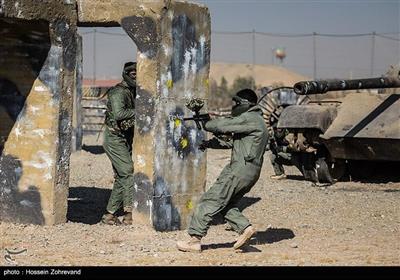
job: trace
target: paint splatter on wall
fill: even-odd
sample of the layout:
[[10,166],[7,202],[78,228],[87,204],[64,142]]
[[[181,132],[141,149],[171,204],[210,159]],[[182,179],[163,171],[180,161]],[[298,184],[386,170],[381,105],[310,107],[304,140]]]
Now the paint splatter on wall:
[[205,132],[197,129],[194,122],[182,122],[182,117],[193,113],[184,106],[188,100],[195,97],[206,100],[208,95],[208,86],[210,51],[210,18],[208,9],[197,4],[185,2],[168,1],[164,6],[155,6],[150,10],[145,7],[140,12],[141,16],[128,16],[121,21],[121,26],[135,42],[138,48],[137,60],[138,64],[135,137],[134,142],[134,168],[136,173],[135,180],[135,191],[133,204],[136,209],[148,216],[155,229],[163,231],[179,229],[186,226],[190,214],[198,198],[204,190],[206,169],[206,155],[197,148],[199,143],[205,138]]
[[197,129],[195,122],[182,122],[183,116],[191,116],[192,112],[187,109],[184,104],[190,99],[195,97],[206,98],[208,89],[204,80],[208,79],[207,63],[209,63],[209,53],[205,43],[205,36],[196,25],[194,21],[185,14],[173,14],[171,30],[172,45],[168,47],[164,44],[161,50],[164,56],[170,58],[170,63],[161,67],[160,82],[161,100],[159,106],[159,113],[156,120],[158,132],[155,136],[157,145],[155,155],[156,162],[163,162],[156,165],[156,174],[160,177],[156,182],[155,200],[158,211],[154,224],[155,228],[162,230],[170,230],[179,229],[182,223],[186,225],[188,217],[184,214],[190,213],[193,207],[193,201],[201,195],[205,173],[205,164],[206,158],[205,153],[199,150],[198,146],[205,137],[205,132]]
[[[1,84],[6,86],[7,92],[1,91],[0,96],[0,107],[6,108],[7,114],[12,123],[11,128],[5,131],[4,122],[0,121],[0,129],[7,140],[3,146],[3,150],[0,156],[0,171],[9,178],[19,178],[4,183],[0,187],[0,195],[7,193],[9,198],[7,207],[2,200],[1,204],[9,211],[3,213],[1,220],[10,220],[18,222],[45,223],[51,224],[66,221],[66,200],[68,191],[70,130],[71,122],[70,114],[73,82],[72,76],[75,70],[75,29],[65,22],[56,20],[53,24],[43,20],[0,19],[0,27],[3,39],[0,43],[0,60],[3,65],[11,65],[7,68],[0,67]],[[20,165],[16,172],[8,168],[3,163],[9,162],[11,158]],[[26,209],[30,209],[34,215],[29,219],[25,218],[27,213]],[[9,87],[11,82],[16,87]],[[11,185],[11,192],[6,191]]]

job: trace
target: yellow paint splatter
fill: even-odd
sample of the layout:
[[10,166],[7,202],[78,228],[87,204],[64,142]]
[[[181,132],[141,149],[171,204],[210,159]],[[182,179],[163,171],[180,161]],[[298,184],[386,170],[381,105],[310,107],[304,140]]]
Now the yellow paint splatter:
[[193,209],[193,204],[191,200],[188,200],[186,203],[186,208],[189,210]]
[[176,118],[174,121],[174,127],[176,128],[180,126],[182,122],[180,119]]
[[188,140],[186,138],[182,138],[180,141],[181,146],[182,148],[186,148],[188,145]]
[[208,87],[209,85],[209,79],[205,79],[204,82],[205,86]]
[[166,82],[167,86],[167,88],[170,89],[173,87],[173,81],[171,80],[167,80],[167,84]]

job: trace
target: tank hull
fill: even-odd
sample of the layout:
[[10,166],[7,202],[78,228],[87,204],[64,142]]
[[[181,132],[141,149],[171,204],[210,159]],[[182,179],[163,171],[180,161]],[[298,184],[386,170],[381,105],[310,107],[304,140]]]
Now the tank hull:
[[382,161],[400,161],[400,140],[396,139],[372,138],[332,138],[328,140],[322,140],[322,142],[328,150],[330,155],[336,159],[355,160]]

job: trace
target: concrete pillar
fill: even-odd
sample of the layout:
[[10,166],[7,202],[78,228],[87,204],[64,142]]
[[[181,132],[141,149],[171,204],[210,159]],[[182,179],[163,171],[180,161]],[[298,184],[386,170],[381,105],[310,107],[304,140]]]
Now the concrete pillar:
[[133,204],[136,210],[134,221],[142,220],[160,231],[181,229],[186,227],[191,213],[204,189],[206,180],[206,154],[198,150],[197,146],[205,136],[205,132],[197,130],[194,123],[183,123],[178,119],[192,113],[185,108],[185,103],[194,97],[206,100],[208,96],[208,86],[210,55],[210,17],[208,9],[204,6],[183,1],[82,1],[78,2],[79,12],[79,21],[86,25],[108,25],[118,22],[138,46],[137,60],[138,64],[137,82],[136,119],[134,146],[135,191]]
[[69,0],[42,1],[28,0],[13,1],[3,0],[0,4],[0,30],[1,34],[0,47],[0,131],[2,139],[0,161],[0,220],[23,223],[46,224],[50,225],[66,221],[69,172],[69,163],[71,132],[72,96],[75,81],[76,19],[75,1]]
[[193,208],[204,190],[206,173],[206,155],[196,147],[205,137],[205,133],[197,129],[194,123],[182,123],[179,119],[192,113],[185,108],[185,103],[193,97],[206,99],[208,95],[209,62],[210,54],[210,22],[208,10],[193,4],[174,3],[159,12],[162,16],[158,19],[150,14],[144,17],[127,17],[122,20],[122,26],[135,41],[138,47],[138,75],[137,117],[135,131],[134,155],[135,185],[136,195],[133,206],[148,217],[156,230],[174,230],[186,227]]
[[83,126],[82,101],[82,92],[83,70],[83,56],[82,37],[77,34],[76,37],[77,41],[76,54],[76,68],[75,85],[73,97],[73,106],[72,129],[72,133],[71,146],[73,152],[78,151],[82,149],[83,133],[83,129],[82,124]]
[[205,136],[204,132],[198,131],[193,123],[181,123],[180,118],[191,113],[183,105],[193,97],[207,99],[210,51],[210,17],[206,7],[182,1],[80,0],[57,0],[43,2],[32,0],[2,0],[0,4],[0,30],[2,39],[0,43],[0,202],[1,209],[0,216],[1,221],[43,224],[65,223],[67,206],[73,94],[79,74],[76,70],[77,47],[76,28],[78,7],[80,24],[112,26],[121,24],[138,46],[138,78],[137,121],[135,129],[134,158],[135,166],[135,197],[133,203],[138,219],[143,219],[159,230],[172,230],[186,227],[190,213],[204,189],[206,169],[206,155],[197,149],[197,145]]

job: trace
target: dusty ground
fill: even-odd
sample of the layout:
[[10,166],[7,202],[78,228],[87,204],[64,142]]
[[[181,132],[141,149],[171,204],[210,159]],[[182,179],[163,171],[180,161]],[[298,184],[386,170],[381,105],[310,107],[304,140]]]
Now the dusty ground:
[[[40,226],[0,223],[0,230],[2,238],[2,248],[16,250],[27,249],[27,251],[11,257],[17,265],[121,265],[125,266],[146,265],[207,265],[218,266],[239,265],[243,266],[286,265],[400,265],[400,182],[374,183],[340,182],[328,188],[317,187],[306,181],[302,181],[298,171],[292,168],[287,168],[287,173],[291,175],[287,181],[272,181],[269,177],[272,173],[267,154],[261,178],[252,190],[243,200],[244,212],[251,220],[259,231],[244,252],[234,252],[232,246],[236,236],[234,232],[226,230],[224,224],[213,226],[204,240],[204,250],[201,254],[180,252],[175,249],[175,241],[184,235],[184,231],[160,233],[142,225],[122,227],[97,224],[105,207],[113,180],[110,162],[93,137],[86,139],[84,150],[73,154],[71,158],[71,183],[68,214],[69,223],[56,226]],[[208,155],[208,184],[214,180],[222,168],[229,160],[229,152],[211,151]],[[2,256],[0,262],[3,266],[12,264]],[[5,257],[6,251],[1,249]]]

